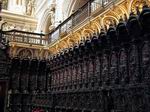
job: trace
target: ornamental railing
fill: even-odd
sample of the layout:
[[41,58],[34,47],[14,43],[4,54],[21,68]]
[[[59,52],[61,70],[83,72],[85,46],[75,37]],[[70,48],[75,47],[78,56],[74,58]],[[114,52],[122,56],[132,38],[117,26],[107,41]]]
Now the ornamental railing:
[[[117,1],[117,0],[92,0],[88,2],[76,11],[69,17],[63,22],[58,26],[49,34],[47,36],[43,34],[38,33],[34,33],[22,31],[15,30],[7,31],[3,31],[3,37],[10,41],[11,42],[16,42],[28,44],[44,45],[53,44],[54,42],[62,37],[66,36],[67,34],[73,30],[73,28],[77,27],[78,26],[85,21],[90,19],[91,16],[97,9],[102,10],[107,7],[111,4]],[[45,38],[46,37],[48,38]]]
[[91,0],[88,2],[76,11],[69,17],[64,21],[49,34],[49,37],[51,41],[49,41],[49,44],[53,44],[54,42],[62,37],[62,35],[66,35],[81,23],[89,19],[90,19],[90,18],[93,12],[94,13],[97,9],[102,10],[103,10],[111,4],[118,1],[119,0]]
[[14,42],[28,44],[39,45],[43,45],[41,46],[46,45],[48,44],[48,43],[47,39],[46,39],[44,34],[40,33],[42,34],[38,33],[34,33],[22,31],[15,30],[12,30],[8,31],[3,31],[2,33],[2,37],[5,39],[7,40],[5,41]]

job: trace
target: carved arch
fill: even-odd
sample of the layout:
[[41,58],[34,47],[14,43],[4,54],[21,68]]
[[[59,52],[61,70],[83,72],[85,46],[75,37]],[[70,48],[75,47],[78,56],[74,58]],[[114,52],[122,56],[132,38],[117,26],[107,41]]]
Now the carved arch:
[[80,41],[82,36],[81,35],[78,31],[77,33],[75,33],[68,38],[67,42],[69,46],[72,45],[73,45],[79,41]]
[[81,33],[83,37],[87,37],[95,32],[91,29],[83,29],[83,31]]
[[76,40],[81,40],[82,39],[82,35],[78,32],[74,34],[74,37],[76,37]]
[[51,11],[49,7],[46,11],[45,9],[44,15],[42,17],[44,18],[41,18],[41,20],[38,26],[39,26],[38,29],[39,31],[43,30],[43,32],[49,32],[49,27],[51,24]]
[[115,16],[107,15],[109,16],[104,16],[101,20],[101,25],[105,28],[106,25],[107,28],[106,29],[108,29],[110,24],[113,23],[115,24],[115,22],[118,23],[119,23],[119,22],[118,18],[114,17]]
[[122,13],[127,15],[128,18],[129,16],[129,14],[127,10],[124,6],[119,6],[119,8],[122,12]]
[[75,40],[74,40],[70,38],[67,40],[69,45],[72,46],[75,42]]
[[68,42],[67,44],[67,40],[62,40],[64,41],[61,41],[59,45],[65,48],[65,47],[69,47]]
[[21,58],[26,58],[24,57],[29,58],[33,58],[33,51],[31,49],[21,48],[23,49],[19,49],[17,52],[17,56],[19,56]]
[[[100,23],[98,21],[94,21],[91,26],[93,30],[96,30],[96,32],[100,32],[101,29]],[[94,32],[95,32],[95,31]]]
[[132,10],[134,12],[136,9],[137,6],[141,11],[142,6],[143,8],[144,3],[150,4],[150,1],[146,0],[129,0],[129,4],[128,11],[130,14]]
[[115,17],[117,19],[119,19],[119,17],[118,13],[112,10],[111,9],[108,15],[107,13],[107,15]]

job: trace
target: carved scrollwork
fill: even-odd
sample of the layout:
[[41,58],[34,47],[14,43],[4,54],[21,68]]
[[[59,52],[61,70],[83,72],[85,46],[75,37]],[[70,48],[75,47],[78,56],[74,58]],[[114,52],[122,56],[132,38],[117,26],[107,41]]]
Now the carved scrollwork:
[[95,77],[98,79],[100,79],[100,68],[101,70],[100,66],[101,62],[100,64],[100,58],[97,56],[95,60]]
[[73,66],[73,71],[72,78],[73,84],[75,82],[76,76],[76,68],[77,67]]
[[85,83],[86,77],[86,61],[83,61],[83,67],[82,78],[82,82]]
[[11,86],[12,84],[12,90],[19,90],[19,86],[20,74],[19,69],[20,71],[20,60],[19,59],[15,59],[13,60],[12,61],[12,67],[11,71],[12,75],[11,80],[12,80],[11,84],[12,82]]
[[[38,64],[38,60],[34,59],[33,61],[32,59],[30,66],[32,66],[29,70],[29,90],[33,92],[36,91],[37,87],[37,72]],[[31,87],[31,85],[32,85],[32,86]]]
[[112,83],[116,82],[117,84],[117,79],[119,79],[117,72],[117,63],[118,65],[117,61],[118,61],[117,55],[114,51],[111,55],[110,69],[110,75],[111,81]]
[[150,75],[149,72],[150,74],[150,66],[149,68],[150,60],[150,49],[149,51],[150,46],[148,42],[149,41],[145,41],[145,42],[142,48],[142,62],[143,70],[143,74],[145,78],[145,80],[149,79]]
[[107,79],[108,68],[108,64],[107,55],[105,53],[102,58],[102,62],[103,60],[102,65],[103,63],[102,68],[102,82],[106,83]]
[[23,50],[19,51],[17,55],[21,58],[32,58],[33,57],[32,52],[28,49],[21,49]]
[[119,80],[121,81],[125,80],[125,79],[127,72],[127,65],[126,67],[127,56],[126,52],[123,50],[120,51],[119,62],[119,78],[120,76]]
[[129,69],[130,67],[129,71],[130,79],[131,83],[136,83],[136,81],[138,77],[139,74],[138,69],[138,57],[139,53],[138,55],[138,50],[136,46],[132,46],[132,48],[130,50],[129,65]]

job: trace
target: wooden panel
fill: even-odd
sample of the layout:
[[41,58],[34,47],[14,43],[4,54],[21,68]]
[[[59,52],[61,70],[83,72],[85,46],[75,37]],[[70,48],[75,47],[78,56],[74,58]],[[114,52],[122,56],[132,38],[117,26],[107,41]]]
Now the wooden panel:
[[6,96],[7,94],[6,93],[7,89],[7,85],[6,81],[0,81],[0,112],[4,112],[6,104],[5,106],[6,102],[4,101],[6,100]]

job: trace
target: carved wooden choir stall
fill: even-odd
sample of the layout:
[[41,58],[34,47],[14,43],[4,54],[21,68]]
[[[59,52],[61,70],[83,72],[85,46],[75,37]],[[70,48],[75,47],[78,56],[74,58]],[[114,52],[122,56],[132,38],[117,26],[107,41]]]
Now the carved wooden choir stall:
[[9,93],[9,102],[7,106],[8,111],[13,112],[32,112],[37,110],[41,110],[45,112],[150,112],[150,8],[144,6],[143,10],[139,16],[135,15],[131,12],[129,19],[125,21],[120,20],[119,24],[116,26],[111,25],[106,33],[102,28],[101,33],[97,34],[96,33],[86,39],[81,41],[79,45],[75,45],[75,46],[57,54],[49,60],[27,59],[29,58],[19,59],[18,57],[11,59],[11,67],[9,71],[10,80]]

